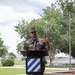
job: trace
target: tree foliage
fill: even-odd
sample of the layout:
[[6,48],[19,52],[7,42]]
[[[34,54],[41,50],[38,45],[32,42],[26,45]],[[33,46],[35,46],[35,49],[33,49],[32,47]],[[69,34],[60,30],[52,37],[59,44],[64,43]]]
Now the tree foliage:
[[[71,0],[72,1],[66,0],[57,0],[56,3],[52,4],[51,5],[51,6],[44,9],[43,10],[43,14],[41,14],[41,18],[35,20],[34,18],[31,22],[27,22],[24,20],[23,20],[18,23],[19,24],[15,26],[15,31],[17,31],[19,35],[20,35],[23,40],[24,38],[24,41],[28,40],[30,38],[29,35],[29,31],[28,31],[31,26],[36,26],[38,34],[38,37],[46,38],[46,37],[48,38],[50,43],[51,43],[53,53],[55,54],[57,52],[63,52],[68,54],[69,52],[69,48],[68,33],[68,24],[69,26],[68,21],[68,13],[70,13],[71,17],[71,41],[72,49],[72,53],[71,53],[74,58],[75,56],[75,45],[74,47],[75,43],[75,2]],[[18,48],[21,46],[22,48],[21,44],[18,44],[17,49],[19,51],[22,49]]]
[[0,39],[0,57],[1,57],[7,54],[8,52],[8,50],[7,46],[5,46],[3,41],[1,37]]
[[8,53],[9,57],[11,57],[16,58],[16,56],[13,52],[9,52],[11,53]]
[[22,42],[17,44],[17,49],[16,49],[18,54],[20,54],[20,51],[23,50],[24,41]]
[[[75,50],[73,49],[75,49],[74,45],[75,45],[73,42],[74,42],[74,39],[75,35],[74,37],[75,27],[74,19],[75,17],[75,1],[73,0],[57,0],[57,4],[60,5],[60,9],[62,9],[63,13],[62,12],[63,16],[64,20],[63,20],[62,20],[61,24],[64,26],[61,28],[65,28],[65,24],[67,29],[66,28],[64,32],[66,32],[62,35],[67,35],[63,37],[67,38],[66,41],[67,39],[66,43],[64,40],[64,42],[66,46],[67,47],[63,46],[65,47],[60,51],[68,53],[69,53],[69,49],[67,48],[69,48],[69,44],[67,43],[69,43],[68,38],[68,30],[69,20],[69,16],[68,18],[70,12],[71,27],[71,43],[72,49],[71,54],[74,58],[75,56]],[[67,22],[63,24],[64,21]],[[64,51],[64,50],[65,50],[66,51]]]

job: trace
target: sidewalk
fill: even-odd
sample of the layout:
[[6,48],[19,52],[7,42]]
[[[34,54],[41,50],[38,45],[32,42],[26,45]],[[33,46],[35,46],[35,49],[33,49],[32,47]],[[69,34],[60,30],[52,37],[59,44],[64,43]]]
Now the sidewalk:
[[[23,65],[15,65],[13,66],[7,66],[3,67],[5,66],[0,67],[1,68],[25,68],[27,66]],[[57,70],[67,70],[68,71],[70,69],[66,68],[49,68],[45,67],[45,69],[49,69],[54,70],[52,69]]]

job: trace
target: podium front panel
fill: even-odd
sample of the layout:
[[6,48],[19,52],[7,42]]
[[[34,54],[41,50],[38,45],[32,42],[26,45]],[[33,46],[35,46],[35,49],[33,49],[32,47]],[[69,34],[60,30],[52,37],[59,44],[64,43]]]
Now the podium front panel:
[[40,69],[42,69],[41,66],[41,59],[39,58],[26,58],[26,73],[29,74],[36,74],[34,73],[39,74],[40,74],[42,70]]
[[30,51],[23,51],[25,50],[21,51],[22,55],[25,56],[36,56],[34,57],[40,56],[38,57],[48,56],[48,52],[46,51],[41,50],[37,51],[36,50],[32,51],[28,50]]

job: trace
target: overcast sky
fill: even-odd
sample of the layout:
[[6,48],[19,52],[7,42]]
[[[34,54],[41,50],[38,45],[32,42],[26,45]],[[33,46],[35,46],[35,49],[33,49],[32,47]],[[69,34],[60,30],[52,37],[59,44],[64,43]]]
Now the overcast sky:
[[0,33],[1,33],[0,37],[4,40],[4,44],[8,46],[9,48],[9,52],[14,52],[16,55],[16,46],[18,42],[21,42],[20,36],[17,34],[18,33],[14,31],[14,26],[18,24],[18,20],[20,20],[25,19],[26,21],[31,20],[34,18],[36,19],[41,17],[39,16],[41,15],[38,15],[42,13],[42,9],[48,7],[46,6],[50,6],[52,2],[53,3],[57,0],[0,0]]

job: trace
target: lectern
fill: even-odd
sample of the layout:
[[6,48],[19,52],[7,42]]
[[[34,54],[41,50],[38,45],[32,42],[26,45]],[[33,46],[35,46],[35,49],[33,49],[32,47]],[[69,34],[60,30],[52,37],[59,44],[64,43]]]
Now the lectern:
[[48,52],[46,51],[41,50],[37,51],[36,50],[32,51],[28,50],[29,51],[21,51],[21,52],[23,56],[27,56],[26,61],[26,74],[42,74],[42,62],[43,64],[42,59],[44,56],[48,56]]

